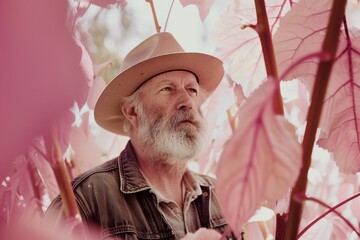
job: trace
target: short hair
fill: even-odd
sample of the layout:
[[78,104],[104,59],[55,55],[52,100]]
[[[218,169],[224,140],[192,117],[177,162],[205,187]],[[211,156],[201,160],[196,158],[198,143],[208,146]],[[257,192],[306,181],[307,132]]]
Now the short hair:
[[[121,102],[121,106],[132,106],[138,109],[140,104],[144,103],[142,101],[141,95],[142,97],[142,91],[141,87],[135,91],[132,95],[122,98]],[[130,122],[125,116],[126,115],[123,115],[120,117],[124,119],[123,124],[123,130],[124,130],[126,134],[130,135],[130,133],[132,126]]]

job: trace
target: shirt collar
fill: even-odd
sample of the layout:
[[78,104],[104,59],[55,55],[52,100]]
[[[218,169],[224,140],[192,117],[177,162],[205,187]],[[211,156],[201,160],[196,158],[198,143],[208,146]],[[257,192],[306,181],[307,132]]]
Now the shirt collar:
[[201,195],[202,193],[202,191],[200,185],[192,173],[188,170],[187,170],[184,175],[183,178],[183,183],[185,187],[186,192],[188,192],[193,195],[196,196]]

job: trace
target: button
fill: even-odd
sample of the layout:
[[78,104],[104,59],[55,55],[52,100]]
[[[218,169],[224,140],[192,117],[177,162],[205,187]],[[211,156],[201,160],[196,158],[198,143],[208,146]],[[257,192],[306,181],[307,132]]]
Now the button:
[[204,192],[203,195],[205,197],[209,196],[208,195],[208,192]]

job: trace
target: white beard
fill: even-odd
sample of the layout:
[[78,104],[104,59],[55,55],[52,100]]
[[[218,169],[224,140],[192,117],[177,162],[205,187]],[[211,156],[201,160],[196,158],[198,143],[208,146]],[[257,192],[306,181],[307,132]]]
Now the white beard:
[[142,143],[146,152],[150,154],[151,161],[157,165],[165,165],[182,168],[186,165],[187,161],[196,157],[200,154],[206,142],[205,126],[205,122],[202,116],[198,113],[192,110],[191,112],[180,110],[174,116],[166,117],[161,113],[152,112],[146,113],[141,105],[137,110],[139,122],[138,137]]

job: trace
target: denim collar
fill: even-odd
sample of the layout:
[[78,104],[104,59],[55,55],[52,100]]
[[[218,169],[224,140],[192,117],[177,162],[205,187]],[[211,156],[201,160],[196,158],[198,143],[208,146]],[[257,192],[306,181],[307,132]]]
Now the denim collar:
[[118,158],[119,173],[120,181],[120,191],[127,194],[134,193],[150,189],[150,187],[147,183],[140,170],[136,157],[131,141],[129,141],[126,146],[124,150],[123,150]]
[[[129,194],[151,189],[143,175],[139,167],[138,163],[131,141],[129,141],[126,146],[124,150],[123,150],[118,158],[118,162],[120,182],[120,191],[124,193]],[[215,186],[209,182],[201,181],[199,186],[209,187],[211,188]],[[197,179],[191,171],[187,170],[186,173],[192,176],[190,178]]]

